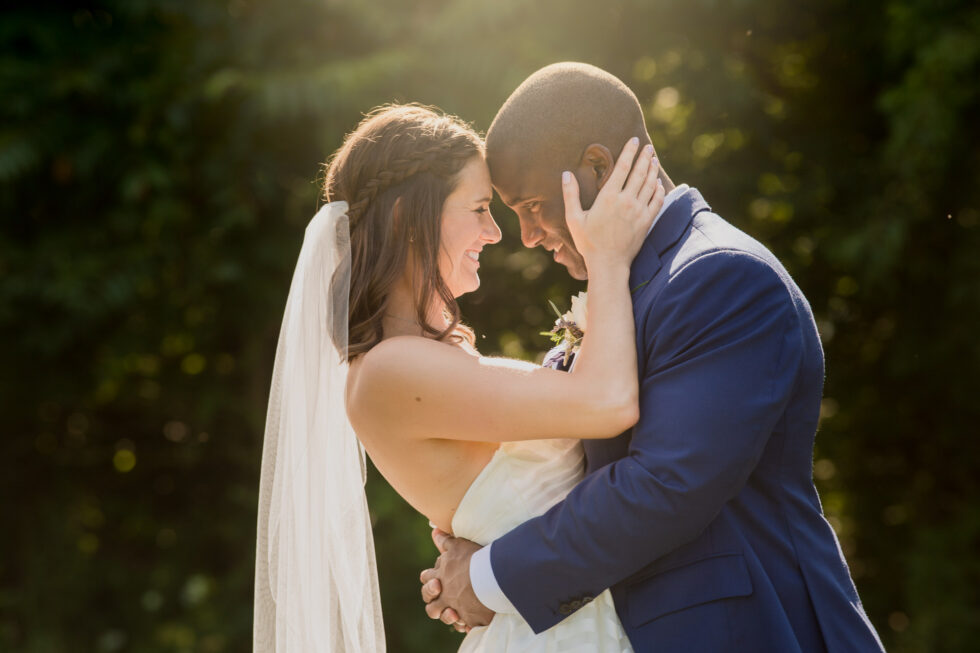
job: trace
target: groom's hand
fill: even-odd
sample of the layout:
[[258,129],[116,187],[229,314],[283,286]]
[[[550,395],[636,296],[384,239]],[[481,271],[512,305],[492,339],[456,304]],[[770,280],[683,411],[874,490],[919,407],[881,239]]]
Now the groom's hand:
[[433,619],[437,619],[454,626],[459,630],[488,625],[495,613],[480,603],[471,586],[469,571],[471,557],[482,546],[461,538],[454,538],[437,529],[433,533],[433,539],[441,553],[435,564],[434,568],[423,571],[420,576],[423,599],[426,603],[426,614]]

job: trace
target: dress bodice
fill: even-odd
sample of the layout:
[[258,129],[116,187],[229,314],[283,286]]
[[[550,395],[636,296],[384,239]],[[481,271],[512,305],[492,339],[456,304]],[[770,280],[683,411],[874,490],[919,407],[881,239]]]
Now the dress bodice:
[[451,525],[455,535],[485,545],[531,518],[542,514],[565,497],[568,493],[583,477],[585,461],[580,441],[573,439],[555,439],[503,443],[467,490],[453,517]]

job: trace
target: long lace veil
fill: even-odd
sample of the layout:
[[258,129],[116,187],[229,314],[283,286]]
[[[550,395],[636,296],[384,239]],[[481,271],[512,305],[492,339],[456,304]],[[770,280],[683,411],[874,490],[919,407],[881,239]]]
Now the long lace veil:
[[366,473],[364,452],[347,419],[345,408],[346,359],[350,265],[349,228],[345,201],[325,204],[308,225],[291,284],[277,347],[265,428],[258,516],[253,641],[255,653],[379,653],[385,648],[373,538],[364,489]]

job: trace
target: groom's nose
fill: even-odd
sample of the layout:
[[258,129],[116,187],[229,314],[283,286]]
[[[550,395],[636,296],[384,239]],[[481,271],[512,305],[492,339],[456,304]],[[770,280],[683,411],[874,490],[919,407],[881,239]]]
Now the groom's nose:
[[542,241],[546,234],[538,225],[526,220],[520,220],[521,234],[521,240],[525,247],[530,248],[538,246]]

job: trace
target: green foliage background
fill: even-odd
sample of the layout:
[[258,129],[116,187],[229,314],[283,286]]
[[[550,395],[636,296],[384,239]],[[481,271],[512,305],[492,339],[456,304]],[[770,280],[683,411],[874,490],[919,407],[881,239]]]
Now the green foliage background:
[[[433,103],[486,129],[498,105],[528,73],[555,60],[582,60],[616,73],[637,92],[663,163],[674,179],[698,186],[719,213],[768,244],[789,267],[812,303],[824,340],[829,370],[814,473],[869,613],[891,652],[969,651],[980,641],[980,467],[977,463],[980,373],[980,5],[968,0],[799,0],[648,0],[572,1],[354,0],[120,0],[0,9],[0,275],[2,518],[0,545],[0,651],[247,651],[250,643],[255,508],[263,422],[277,332],[305,224],[317,208],[319,166],[369,107],[394,100]],[[486,352],[532,358],[549,344],[536,333],[549,327],[548,298],[562,304],[578,287],[542,253],[521,248],[514,215],[495,205],[505,238],[484,256],[484,287],[461,303]],[[458,637],[423,616],[416,574],[434,558],[425,522],[374,476],[368,487],[375,523],[390,651],[450,651]]]

